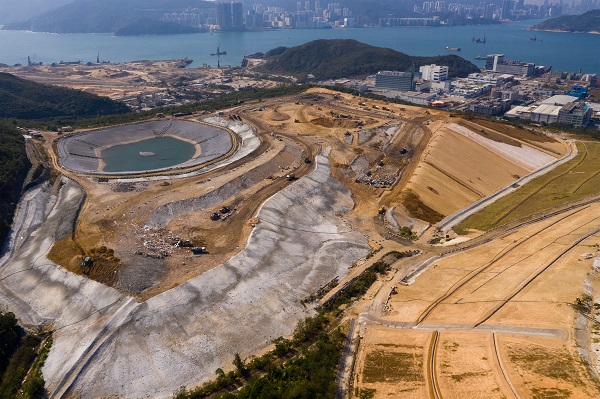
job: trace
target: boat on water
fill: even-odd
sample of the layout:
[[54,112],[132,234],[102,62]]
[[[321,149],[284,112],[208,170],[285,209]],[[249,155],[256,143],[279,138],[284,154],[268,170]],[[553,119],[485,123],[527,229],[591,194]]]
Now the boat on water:
[[535,34],[533,35],[535,36],[528,38],[532,41],[537,41],[537,38]]
[[216,56],[225,55],[227,54],[227,51],[220,51],[220,44],[217,48],[217,51],[214,53],[209,54],[212,56]]
[[484,39],[478,38],[480,37],[476,38],[477,37],[473,36],[472,41],[475,43],[484,44],[486,43],[486,39],[485,34],[483,38]]
[[461,51],[461,48],[459,47],[451,47],[447,46],[444,48],[448,51]]
[[483,60],[487,58],[479,55],[474,58],[477,60]]

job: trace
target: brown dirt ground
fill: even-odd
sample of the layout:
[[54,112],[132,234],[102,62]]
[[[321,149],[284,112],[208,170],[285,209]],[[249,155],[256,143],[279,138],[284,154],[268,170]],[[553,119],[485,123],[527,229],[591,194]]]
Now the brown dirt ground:
[[[600,387],[579,355],[575,338],[575,312],[571,304],[584,293],[584,281],[591,268],[592,259],[584,260],[580,255],[590,251],[599,240],[595,235],[587,239],[546,268],[555,259],[578,239],[600,228],[600,205],[596,204],[580,212],[564,214],[527,226],[484,245],[437,261],[408,287],[398,284],[399,277],[381,286],[380,292],[387,293],[391,285],[398,285],[398,293],[390,298],[391,312],[373,314],[381,320],[379,324],[367,323],[363,341],[370,344],[362,346],[357,358],[362,359],[380,343],[393,342],[399,344],[409,340],[415,345],[428,347],[430,339],[422,330],[385,328],[386,323],[415,322],[433,302],[445,296],[440,305],[434,308],[419,327],[440,330],[436,360],[438,384],[443,398],[513,397],[504,372],[521,397],[542,398],[588,398],[600,396]],[[505,373],[495,359],[496,353],[491,332],[473,330],[472,325],[481,321],[500,304],[509,301],[482,325],[498,328],[498,351]],[[354,379],[358,386],[376,390],[375,397],[384,397],[392,388],[384,383],[359,385],[364,381],[362,368],[358,368]],[[549,329],[562,332],[562,339],[536,335],[534,329]],[[473,274],[494,259],[500,260],[477,276]],[[380,357],[380,368],[385,369],[388,359]],[[499,329],[519,327],[513,332]]]

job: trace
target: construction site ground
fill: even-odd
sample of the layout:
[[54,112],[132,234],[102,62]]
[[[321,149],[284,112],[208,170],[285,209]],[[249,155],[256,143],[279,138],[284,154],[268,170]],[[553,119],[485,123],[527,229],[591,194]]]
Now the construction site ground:
[[[592,259],[585,253],[596,252],[599,239],[600,221],[597,215],[600,205],[596,204],[575,210],[570,210],[546,220],[529,225],[486,244],[436,261],[410,285],[401,285],[399,275],[379,287],[372,303],[364,302],[357,306],[361,340],[355,367],[354,396],[409,398],[426,397],[448,397],[587,398],[600,396],[598,384],[589,367],[594,367],[595,361],[582,361],[580,351],[590,343],[578,341],[578,330],[587,328],[575,323],[580,316],[575,307],[576,298],[583,298],[593,276]],[[393,286],[397,287],[394,294],[389,295]]]
[[[570,147],[562,140],[486,121],[468,120],[435,110],[386,103],[316,88],[299,95],[246,103],[215,116],[193,115],[186,119],[251,130],[260,142],[208,169],[158,177],[104,178],[61,170],[52,145],[55,133],[42,132],[52,165],[64,175],[61,184],[39,186],[25,196],[19,208],[9,250],[0,263],[0,300],[29,325],[50,325],[56,330],[54,345],[43,371],[51,397],[168,397],[182,385],[191,387],[213,378],[216,368],[230,369],[234,353],[248,357],[268,348],[272,339],[290,334],[298,320],[310,315],[317,304],[303,301],[334,279],[340,280],[333,292],[389,251],[419,250],[418,255],[395,262],[390,273],[348,312],[359,321],[360,343],[349,393],[361,398],[367,395],[409,397],[476,397],[509,395],[514,389],[521,398],[550,387],[578,398],[600,393],[576,348],[589,348],[589,341],[575,341],[576,314],[570,304],[585,291],[584,285],[592,260],[578,261],[584,245],[592,245],[600,223],[597,204],[570,209],[511,230],[510,225],[450,248],[428,244],[435,229],[430,224],[517,181],[520,177],[566,155]],[[534,360],[550,354],[572,362],[574,372],[567,378],[556,377],[552,368],[540,377]],[[418,275],[423,261],[450,252],[455,254],[434,261]],[[177,243],[188,241],[193,248],[207,248],[200,256]],[[89,270],[79,266],[86,255],[95,259]],[[400,284],[404,275],[418,273],[407,286]],[[397,292],[387,299],[393,285]],[[417,241],[413,230],[423,234]]]

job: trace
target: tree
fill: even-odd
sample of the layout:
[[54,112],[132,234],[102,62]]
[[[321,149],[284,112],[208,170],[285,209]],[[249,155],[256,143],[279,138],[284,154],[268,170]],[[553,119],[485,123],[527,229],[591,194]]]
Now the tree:
[[10,312],[5,313],[0,311],[0,376],[3,374],[8,364],[10,358],[16,349],[19,342],[19,328],[17,324],[17,320],[14,314]]
[[248,371],[246,367],[240,357],[239,353],[236,353],[234,357],[233,364],[236,368],[237,372],[239,376],[245,377],[248,375]]

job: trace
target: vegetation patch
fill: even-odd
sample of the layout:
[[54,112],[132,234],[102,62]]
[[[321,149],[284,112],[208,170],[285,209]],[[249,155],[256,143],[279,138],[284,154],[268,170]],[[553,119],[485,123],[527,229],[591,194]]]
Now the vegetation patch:
[[362,371],[363,383],[389,383],[412,382],[419,382],[423,381],[423,366],[422,347],[417,350],[406,352],[395,352],[380,350],[374,350],[366,355],[364,368]]
[[490,372],[486,371],[482,371],[480,372],[467,372],[458,374],[454,374],[450,376],[455,382],[460,382],[466,379],[471,378],[480,377],[484,376]]
[[0,312],[0,398],[7,399],[38,399],[45,396],[45,385],[41,370],[49,352],[52,342],[51,334],[42,333],[38,334],[26,333],[18,324],[14,314]]
[[27,157],[25,146],[25,141],[20,132],[11,124],[4,122],[0,122],[0,216],[0,246],[1,248],[9,232],[16,206],[20,197],[23,184],[31,164]]
[[577,143],[579,153],[575,158],[557,167],[546,174],[535,179],[508,195],[499,199],[481,211],[469,217],[455,227],[454,231],[462,235],[470,229],[487,230],[500,225],[512,222],[539,212],[596,194],[600,193],[600,143],[593,142]]
[[572,393],[569,389],[553,388],[534,388],[530,390],[532,399],[566,399],[571,397]]
[[580,363],[565,349],[550,350],[542,347],[532,347],[520,345],[514,345],[509,348],[508,354],[511,362],[528,371],[552,379],[566,381],[581,386],[584,384],[580,376],[580,370],[576,365]]
[[410,216],[430,223],[434,224],[441,221],[445,216],[426,205],[414,191],[410,190],[406,190],[403,194],[402,199],[402,203],[407,210],[410,214]]
[[[533,132],[520,127],[502,123],[502,124],[485,119],[480,119],[478,118],[473,120],[476,124],[501,133],[515,139],[535,144],[536,143],[555,143],[556,139],[546,135]],[[460,125],[466,125],[466,127],[471,127],[464,122]]]
[[54,117],[75,116],[94,116],[112,114],[120,114],[129,112],[129,108],[123,103],[115,101],[107,97],[102,97],[78,90],[57,86],[43,84],[20,78],[7,73],[0,73],[0,118],[35,119],[42,119]]
[[[470,62],[456,55],[450,55],[427,57],[415,57],[387,48],[380,48],[348,39],[327,40],[321,39],[291,48],[278,48],[265,54],[268,61],[254,69],[264,72],[304,77],[308,74],[312,74],[318,79],[335,79],[343,77],[372,74],[382,70],[394,70],[407,71],[411,68],[429,64],[449,65],[451,77],[465,77],[470,73],[479,71],[477,67]],[[322,57],[325,53],[329,57]]]
[[248,362],[244,362],[237,353],[233,360],[235,369],[226,373],[221,369],[216,370],[217,379],[199,387],[189,390],[183,387],[174,394],[174,399],[196,399],[209,397],[222,399],[243,398],[335,398],[336,372],[346,337],[340,328],[338,317],[342,308],[355,298],[363,295],[370,287],[380,274],[389,270],[389,265],[379,260],[366,270],[326,305],[319,308],[316,316],[307,318],[299,322],[292,337],[288,339],[280,337],[272,341],[275,348],[263,356],[251,358]]
[[375,396],[376,390],[374,389],[360,389],[358,397],[361,399],[373,399]]

